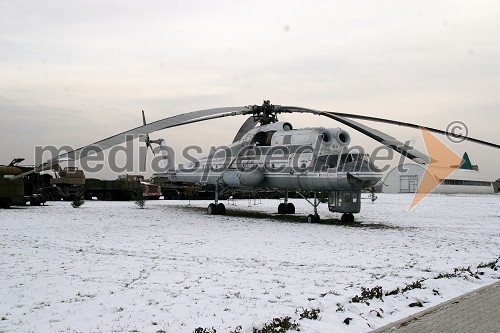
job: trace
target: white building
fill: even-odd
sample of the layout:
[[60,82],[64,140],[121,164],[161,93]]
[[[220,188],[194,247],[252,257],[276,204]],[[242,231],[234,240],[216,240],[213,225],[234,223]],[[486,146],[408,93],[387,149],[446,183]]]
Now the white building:
[[[494,193],[494,188],[491,180],[477,170],[472,169],[456,168],[446,179],[442,180],[432,176],[436,186],[432,193],[460,193],[483,194],[490,194]],[[426,172],[425,167],[417,164],[404,164],[394,168],[388,172],[383,181],[382,192],[389,193],[415,193],[421,180]]]

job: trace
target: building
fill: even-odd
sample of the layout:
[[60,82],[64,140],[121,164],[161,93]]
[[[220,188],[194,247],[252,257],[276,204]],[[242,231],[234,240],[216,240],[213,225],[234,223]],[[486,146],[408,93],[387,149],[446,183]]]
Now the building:
[[[482,194],[490,194],[494,193],[494,188],[492,180],[487,177],[483,174],[479,172],[478,167],[471,164],[466,152],[461,164],[458,168],[454,169],[450,175],[445,179],[437,179],[433,176],[431,176],[435,183],[435,187],[432,193],[459,193]],[[384,178],[382,188],[382,192],[387,193],[415,193],[421,180],[426,172],[425,166],[410,163],[398,166],[389,171]]]

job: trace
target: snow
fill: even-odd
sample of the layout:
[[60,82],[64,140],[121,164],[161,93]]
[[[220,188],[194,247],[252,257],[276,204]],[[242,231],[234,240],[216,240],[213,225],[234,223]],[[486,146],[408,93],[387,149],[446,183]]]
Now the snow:
[[[286,217],[276,215],[278,200],[236,200],[234,204],[226,202],[228,216],[208,216],[205,211],[209,201],[148,201],[144,209],[140,209],[132,202],[110,202],[88,201],[79,208],[72,208],[69,202],[50,202],[44,207],[23,207],[0,211],[0,331],[31,332],[191,332],[198,327],[214,328],[219,332],[228,332],[241,325],[243,332],[250,332],[277,317],[289,316],[301,325],[301,332],[366,332],[496,281],[500,278],[500,271],[482,267],[478,279],[465,272],[449,278],[433,279],[441,274],[453,274],[455,268],[469,267],[475,273],[479,264],[495,261],[500,255],[500,195],[429,195],[413,210],[407,211],[413,196],[402,194],[379,194],[376,203],[364,200],[361,213],[356,216],[357,223],[350,225],[339,223],[340,215],[328,212],[326,204],[319,206],[323,224],[308,224],[303,221],[313,208],[304,200],[293,199],[298,214]],[[401,294],[368,300],[368,304],[350,302],[353,297],[361,294],[361,288],[382,287],[385,293],[411,284],[422,279],[422,289],[413,289]],[[319,320],[299,319],[303,309],[320,309]],[[413,302],[421,302],[423,307],[408,307]],[[353,318],[348,326],[342,322],[348,317]]]

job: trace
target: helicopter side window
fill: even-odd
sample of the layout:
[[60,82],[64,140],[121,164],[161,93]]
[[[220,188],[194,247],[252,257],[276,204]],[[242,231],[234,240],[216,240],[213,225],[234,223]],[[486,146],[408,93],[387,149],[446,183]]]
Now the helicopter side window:
[[266,132],[259,132],[256,134],[255,135],[252,141],[254,143],[258,146],[270,146],[272,137],[275,132],[276,131],[268,131]]
[[337,166],[339,155],[322,155],[317,158],[315,165],[315,171],[326,171],[330,168],[336,168]]

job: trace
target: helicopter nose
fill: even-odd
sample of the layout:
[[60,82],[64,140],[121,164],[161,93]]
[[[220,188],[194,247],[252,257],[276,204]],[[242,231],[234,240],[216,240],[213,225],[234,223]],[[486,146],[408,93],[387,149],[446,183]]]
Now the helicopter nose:
[[344,164],[340,166],[341,172],[346,173],[346,178],[344,178],[345,184],[347,186],[350,188],[369,188],[376,185],[382,178],[382,171],[378,167],[368,160],[363,159],[363,160],[352,161]]
[[369,188],[375,185],[380,181],[382,177],[377,174],[355,174],[347,173],[347,182],[352,186],[359,188]]
[[377,166],[370,161],[365,159],[362,159],[358,160],[345,163],[339,166],[340,171],[351,173],[370,173],[381,174],[382,172]]

